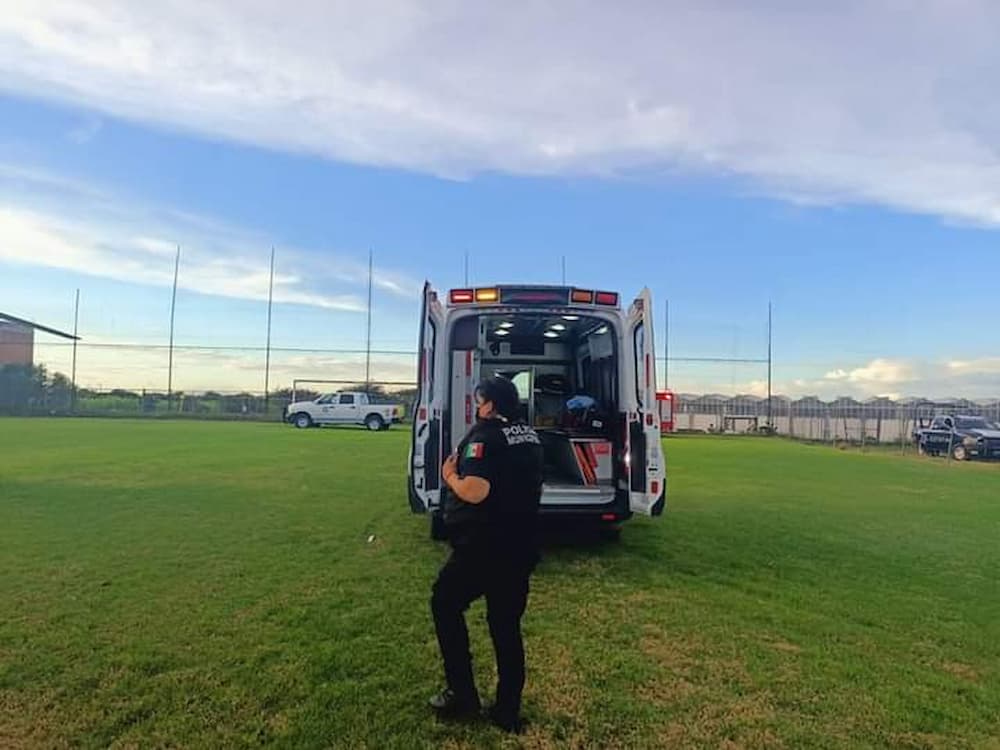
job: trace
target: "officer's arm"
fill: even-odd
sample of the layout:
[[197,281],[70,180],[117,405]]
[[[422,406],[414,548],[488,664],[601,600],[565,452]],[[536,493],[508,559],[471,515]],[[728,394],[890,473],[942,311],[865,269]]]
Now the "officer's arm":
[[472,504],[480,504],[489,496],[491,485],[489,478],[489,467],[484,459],[483,452],[486,446],[474,443],[470,453],[475,453],[475,458],[464,458],[462,464],[462,475],[459,474],[458,459],[454,456],[449,458],[442,468],[442,477],[448,486],[460,500]]
[[459,499],[470,504],[479,504],[484,501],[489,494],[491,486],[489,481],[475,476],[459,477],[457,473],[445,476],[445,481]]

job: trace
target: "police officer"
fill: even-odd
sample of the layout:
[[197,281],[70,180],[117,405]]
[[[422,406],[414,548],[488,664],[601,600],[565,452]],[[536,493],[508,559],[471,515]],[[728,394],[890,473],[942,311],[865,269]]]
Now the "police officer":
[[495,652],[498,672],[497,698],[488,715],[494,724],[508,732],[521,732],[520,706],[525,677],[524,652],[520,624],[527,600],[530,576],[538,561],[537,514],[541,494],[543,462],[542,448],[536,431],[518,419],[520,399],[511,380],[495,376],[484,380],[476,390],[477,422],[443,466],[442,477],[448,488],[443,501],[444,518],[453,553],[440,571],[433,588],[431,605],[448,688],[429,702],[442,718],[469,718],[479,714],[481,704],[474,683],[471,657],[464,613],[473,600],[485,595],[489,629]]

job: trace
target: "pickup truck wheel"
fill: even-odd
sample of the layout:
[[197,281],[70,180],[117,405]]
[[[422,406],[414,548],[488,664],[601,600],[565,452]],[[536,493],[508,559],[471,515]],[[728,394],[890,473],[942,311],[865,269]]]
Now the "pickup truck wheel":
[[300,429],[303,429],[311,427],[313,423],[311,417],[306,413],[302,412],[295,415],[292,421],[295,426]]
[[953,447],[952,452],[952,456],[955,460],[959,461],[963,461],[968,459],[968,452],[964,445],[958,444]]
[[384,427],[384,421],[380,415],[373,414],[366,417],[366,418],[364,423],[368,430],[373,431],[381,431]]

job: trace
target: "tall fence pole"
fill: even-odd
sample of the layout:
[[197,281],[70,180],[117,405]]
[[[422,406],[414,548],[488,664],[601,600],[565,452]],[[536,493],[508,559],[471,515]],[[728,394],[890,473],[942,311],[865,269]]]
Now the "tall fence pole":
[[371,348],[372,326],[373,280],[373,253],[370,249],[369,258],[368,291],[367,320],[366,364],[365,377],[365,387],[366,393],[370,393],[370,384]]
[[266,416],[269,410],[269,376],[271,343],[273,292],[275,255],[274,245],[272,246],[270,260],[269,291],[268,298],[266,340],[264,384],[264,411]]
[[665,390],[669,390],[669,299],[665,299],[664,320],[664,386]]
[[77,397],[77,386],[76,381],[77,359],[78,327],[80,296],[80,291],[77,287],[75,296],[74,317],[73,342],[72,357],[71,380],[72,387],[71,396],[71,412],[75,413]]
[[767,328],[768,340],[767,369],[767,402],[768,424],[773,430],[772,405],[772,365],[773,361],[772,356],[772,304],[769,299],[768,306],[768,324]]
[[180,248],[178,244],[176,251],[175,262],[175,268],[171,300],[168,355],[168,373],[167,406],[169,412],[171,410],[172,398],[172,379],[173,363],[174,329],[176,298],[179,268]]

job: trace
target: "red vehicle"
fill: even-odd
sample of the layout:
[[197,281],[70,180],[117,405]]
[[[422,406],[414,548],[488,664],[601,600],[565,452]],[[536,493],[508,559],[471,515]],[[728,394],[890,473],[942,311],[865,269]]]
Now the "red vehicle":
[[661,428],[661,433],[669,433],[674,431],[675,423],[674,413],[675,395],[672,391],[667,390],[656,392],[656,399],[658,403]]

